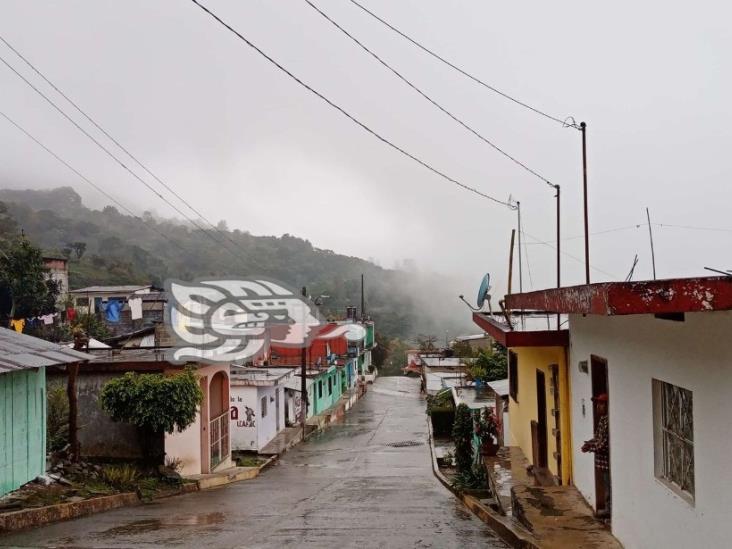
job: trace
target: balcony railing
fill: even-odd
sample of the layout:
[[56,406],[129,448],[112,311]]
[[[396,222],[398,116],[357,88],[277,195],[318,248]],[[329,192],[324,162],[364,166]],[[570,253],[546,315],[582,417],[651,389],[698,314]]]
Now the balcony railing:
[[210,421],[210,432],[211,468],[212,470],[229,456],[230,452],[229,434],[230,416],[229,410],[227,410]]

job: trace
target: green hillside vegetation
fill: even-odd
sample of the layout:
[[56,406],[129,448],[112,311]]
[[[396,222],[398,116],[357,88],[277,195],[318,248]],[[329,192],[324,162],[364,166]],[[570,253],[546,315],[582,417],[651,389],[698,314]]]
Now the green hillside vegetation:
[[419,332],[437,331],[430,323],[431,315],[420,312],[419,297],[424,291],[416,288],[411,274],[382,268],[364,260],[316,248],[309,241],[286,234],[282,236],[255,236],[239,230],[225,231],[230,241],[214,231],[203,231],[177,220],[157,219],[147,211],[140,218],[122,214],[111,205],[97,211],[84,206],[79,195],[69,186],[46,191],[0,189],[0,200],[7,206],[7,214],[0,218],[0,233],[22,229],[28,238],[47,253],[67,256],[70,261],[70,284],[72,289],[94,284],[162,283],[168,278],[191,280],[201,277],[263,275],[280,280],[296,288],[306,285],[311,295],[329,294],[322,311],[327,315],[343,315],[346,305],[360,305],[360,275],[364,273],[366,281],[366,311],[374,318],[379,332],[389,338],[407,338]]

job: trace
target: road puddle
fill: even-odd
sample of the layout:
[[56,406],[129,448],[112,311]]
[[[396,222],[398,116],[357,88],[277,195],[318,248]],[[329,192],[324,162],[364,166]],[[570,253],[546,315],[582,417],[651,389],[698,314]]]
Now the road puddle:
[[177,528],[183,526],[203,526],[207,525],[220,524],[225,521],[225,514],[219,512],[201,514],[172,516],[159,519],[146,519],[134,521],[127,524],[108,529],[99,533],[100,536],[121,536],[141,534],[162,530],[169,528]]

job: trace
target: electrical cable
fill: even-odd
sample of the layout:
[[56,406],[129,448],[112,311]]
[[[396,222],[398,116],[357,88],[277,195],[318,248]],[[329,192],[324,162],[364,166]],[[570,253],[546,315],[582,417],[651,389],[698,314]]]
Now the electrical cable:
[[[44,144],[4,112],[0,111],[0,115],[34,142],[81,179],[91,186],[110,200],[115,204],[134,218],[141,221],[141,218],[130,209],[100,187],[77,170],[66,161]],[[169,242],[174,245],[182,251],[187,251],[182,246],[160,231],[155,228],[145,224],[144,225],[152,230]]]
[[[532,235],[528,233],[524,232],[524,236],[525,235],[534,240],[536,244],[541,244],[549,247],[556,250],[556,246],[547,241],[543,241]],[[613,274],[609,273],[590,264],[590,268],[613,279],[617,280],[620,278]],[[584,265],[585,261],[570,253],[560,249],[560,253]]]
[[440,177],[468,191],[513,210],[513,208],[508,202],[494,197],[467,185],[447,175],[423,160],[387,139],[356,118],[334,102],[298,77],[270,56],[200,2],[196,0],[190,0],[204,12],[254,50],[261,56],[304,88],[313,94],[370,134],[388,146],[414,161]]
[[549,114],[541,110],[515,98],[508,94],[497,89],[436,53],[374,13],[355,0],[349,0],[351,2],[373,18],[381,23],[423,51],[461,74],[493,92],[537,114],[560,124],[564,127],[572,127],[578,130],[580,129],[572,117],[566,117],[563,119]]
[[[647,222],[643,224],[639,224],[620,227],[590,233],[590,236],[594,236],[633,229],[635,229],[647,226]],[[575,236],[567,237],[560,239],[563,241],[568,241],[572,240],[583,239],[585,235],[577,235]],[[534,245],[552,243],[556,243],[556,240],[547,240],[549,241],[532,242],[527,244]]]
[[206,222],[213,230],[222,235],[236,246],[239,247],[237,243],[230,238],[225,232],[219,229],[199,211],[163,181],[117,140],[88,114],[74,101],[60,89],[48,78],[32,63],[0,34],[0,40],[23,61],[43,80],[69,103],[83,116],[139,166],[167,190],[200,218]]
[[[87,137],[93,142],[126,171],[187,220],[216,244],[220,245],[224,243],[215,238],[195,221],[167,199],[159,192],[132,170],[106,147],[82,127],[62,109],[11,65],[7,61],[7,60],[0,55],[0,61],[22,80]],[[243,260],[229,248],[225,248],[239,261]]]
[[304,2],[360,47],[382,65],[434,106],[457,123],[494,149],[499,153],[513,162],[526,171],[552,187],[555,187],[548,179],[499,147],[461,119],[448,110],[417,86],[370,49],[318,7],[309,0],[304,0]]

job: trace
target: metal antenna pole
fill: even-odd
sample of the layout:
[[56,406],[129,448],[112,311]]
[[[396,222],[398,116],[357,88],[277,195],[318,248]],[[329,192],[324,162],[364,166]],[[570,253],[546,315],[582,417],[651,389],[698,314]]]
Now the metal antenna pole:
[[[302,433],[303,441],[305,440],[306,432],[306,421],[309,404],[307,390],[307,381],[306,351],[307,353],[305,338],[305,318],[303,318],[303,324],[302,328],[303,332],[303,340],[301,352],[301,405],[302,415],[301,419],[302,427]],[[304,285],[302,288],[302,293],[303,301],[307,299],[307,290]],[[306,303],[303,303],[303,307],[305,307]]]
[[587,167],[586,144],[586,122],[580,122],[580,128],[582,135],[582,153],[583,175],[583,191],[584,213],[584,231],[585,253],[585,266],[586,284],[590,284],[590,270],[589,247],[588,213],[587,179]]
[[648,224],[649,235],[652,258],[653,279],[656,280],[655,252],[654,251],[653,235],[652,230],[648,206],[646,209]]
[[[554,186],[556,190],[556,237],[557,241],[556,250],[556,264],[557,288],[561,288],[561,232],[560,225],[561,227],[560,218],[560,187],[558,184]],[[560,316],[558,313],[557,318],[557,330],[560,330]],[[589,277],[588,282],[589,284]]]
[[518,235],[518,257],[519,279],[519,293],[523,293],[522,278],[522,259],[521,230],[521,214],[520,203],[518,200],[516,203],[517,208],[518,220],[518,229],[517,227]]

